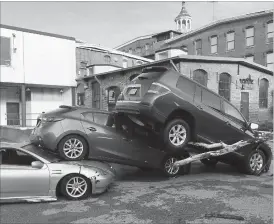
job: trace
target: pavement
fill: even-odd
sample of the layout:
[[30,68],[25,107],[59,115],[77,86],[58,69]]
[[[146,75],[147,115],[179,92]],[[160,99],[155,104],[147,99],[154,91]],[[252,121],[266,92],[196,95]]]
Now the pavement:
[[167,223],[172,224],[204,224],[202,223],[218,224],[222,223],[227,224],[251,224],[256,224],[273,223],[273,175],[273,164],[271,164],[270,171],[260,176],[252,176],[239,173],[235,168],[225,164],[218,163],[216,168],[207,168],[199,162],[193,162],[190,174],[173,178],[165,178],[160,174],[154,171],[150,172],[145,172],[133,167],[112,164],[117,173],[117,180],[109,190],[101,195],[91,196],[85,200],[77,201],[68,201],[63,198],[59,198],[58,202],[44,203],[26,203],[2,204],[0,208],[0,223],[57,223],[61,224],[65,223],[116,224],[146,223],[157,224]]
[[[100,224],[145,223],[157,224],[166,223],[174,224],[207,223],[213,224],[226,223],[250,223],[254,224],[273,223],[273,177],[268,174],[264,174],[260,176],[251,176],[241,174],[231,166],[219,163],[215,169],[206,168],[199,161],[192,164],[191,174],[168,179],[155,172],[143,172],[136,168],[114,164],[113,165],[116,170],[118,175],[118,179],[112,187],[106,192],[100,195],[95,196],[91,196],[87,199],[79,201],[68,201],[61,197],[57,202],[46,203],[4,204],[1,205],[1,223],[71,223],[75,224],[80,223]],[[206,216],[216,216],[210,218]],[[273,165],[271,169],[273,172]]]

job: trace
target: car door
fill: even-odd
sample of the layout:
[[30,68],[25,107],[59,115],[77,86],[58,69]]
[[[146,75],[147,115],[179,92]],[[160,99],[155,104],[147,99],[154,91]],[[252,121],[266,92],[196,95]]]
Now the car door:
[[232,144],[238,141],[242,140],[246,140],[252,138],[252,135],[248,135],[246,131],[247,123],[244,118],[241,114],[234,106],[229,103],[225,101],[223,101],[223,109],[222,107],[224,123],[226,124],[222,131],[225,137],[226,138],[222,140],[227,144]]
[[91,152],[90,153],[90,158],[107,158],[118,159],[121,157],[117,151],[121,146],[121,136],[116,132],[114,124],[109,123],[112,118],[110,113],[104,112],[86,112],[81,115],[83,115],[82,124],[86,133],[87,134]]
[[212,142],[220,141],[224,139],[223,128],[225,128],[225,124],[223,120],[223,115],[221,111],[221,99],[218,95],[213,93],[207,89],[200,86],[196,84],[196,89],[194,99],[194,103],[197,108],[195,115],[196,121],[196,129],[198,136],[202,139],[208,140]]
[[1,191],[1,199],[38,196],[48,196],[49,192],[50,184],[50,179],[49,172],[48,168],[46,164],[40,169],[34,168],[30,165],[34,161],[38,161],[38,159],[29,154],[18,149],[6,148],[8,149],[1,149],[2,160],[0,165],[1,181],[0,187]]

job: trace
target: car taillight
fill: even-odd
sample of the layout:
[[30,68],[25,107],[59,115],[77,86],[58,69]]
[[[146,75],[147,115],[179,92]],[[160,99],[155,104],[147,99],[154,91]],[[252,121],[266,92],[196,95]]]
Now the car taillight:
[[150,93],[159,94],[163,94],[171,91],[170,90],[168,87],[167,87],[159,83],[153,82],[148,91],[146,92]]
[[45,122],[43,123],[48,122],[55,122],[63,120],[63,118],[49,117],[43,117],[42,120],[42,122]]

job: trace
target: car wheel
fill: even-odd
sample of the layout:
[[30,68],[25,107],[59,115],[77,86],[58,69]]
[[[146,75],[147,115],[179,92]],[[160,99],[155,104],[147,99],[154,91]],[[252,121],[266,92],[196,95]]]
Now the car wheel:
[[258,149],[257,150],[253,150],[249,155],[245,161],[244,168],[244,170],[243,171],[248,174],[254,174],[257,172],[261,172],[265,167],[266,159],[265,155],[262,150]]
[[213,158],[209,158],[211,159],[205,159],[199,160],[206,166],[211,167],[215,167],[218,162],[219,161]]
[[69,135],[62,139],[58,145],[58,150],[60,155],[63,159],[71,161],[80,160],[84,159],[84,158],[86,155],[88,150],[88,146],[85,140],[81,137],[77,135]]
[[181,149],[189,142],[190,136],[190,130],[189,126],[184,120],[180,119],[176,119],[169,121],[164,130],[164,138],[166,145],[167,143],[168,148],[174,151],[177,151]]
[[91,184],[87,178],[83,176],[75,174],[76,175],[71,175],[67,176],[62,180],[61,185],[61,192],[67,199],[72,200],[77,200],[87,198],[90,192],[91,186]]
[[180,173],[181,173],[181,167],[174,167],[172,166],[175,162],[179,160],[179,158],[175,156],[167,156],[163,161],[162,166],[163,166],[162,168],[165,175],[165,176],[170,177],[174,177]]

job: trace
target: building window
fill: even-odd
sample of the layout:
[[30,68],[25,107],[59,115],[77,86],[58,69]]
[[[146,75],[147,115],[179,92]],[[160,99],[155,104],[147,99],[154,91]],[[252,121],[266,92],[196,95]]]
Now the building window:
[[130,54],[132,54],[132,49],[130,48],[128,52]]
[[140,54],[141,53],[141,49],[142,48],[138,47],[136,49],[137,54]]
[[180,47],[181,50],[187,53],[188,53],[188,47],[184,45]]
[[149,44],[145,44],[145,50],[148,51],[149,49],[150,44],[149,46]]
[[193,80],[197,82],[206,87],[207,87],[207,83],[208,77],[207,72],[201,69],[197,69],[199,70],[195,70],[193,73]]
[[218,37],[216,36],[212,36],[210,40],[211,44],[211,52],[212,54],[217,53],[218,49],[217,50],[218,46]]
[[123,68],[127,68],[128,66],[128,60],[127,59],[123,59]]
[[195,42],[196,55],[202,55],[202,43],[201,39],[196,41]]
[[10,38],[4,37],[1,36],[0,43],[0,47],[1,45],[0,50],[1,50],[0,53],[0,58],[1,60],[0,65],[4,65],[9,66],[11,65],[11,47]]
[[268,42],[273,42],[273,35],[274,37],[273,32],[274,29],[273,24],[273,19],[271,22],[270,20],[267,24],[267,38]]
[[245,31],[246,37],[246,44],[247,48],[249,46],[254,46],[254,27],[250,27],[246,28],[246,33]]
[[267,108],[268,102],[268,93],[269,81],[266,79],[264,78],[260,80],[259,93],[259,108]]
[[82,93],[77,93],[77,105],[80,106],[84,105],[85,92],[84,94],[84,92]]
[[104,57],[105,63],[108,63],[108,65],[111,61],[111,57],[109,55],[105,55]]
[[231,76],[227,73],[221,73],[219,77],[219,95],[220,95],[229,101],[230,101],[230,97],[231,81]]
[[273,65],[274,59],[274,57],[273,52],[269,52],[268,54],[267,52],[266,63],[267,68],[273,71],[274,67]]
[[230,51],[228,50],[233,50],[235,47],[235,32],[231,32],[227,33],[226,39],[227,45],[227,50]]
[[245,61],[246,60],[249,62],[254,62],[254,55],[249,55],[245,57]]

